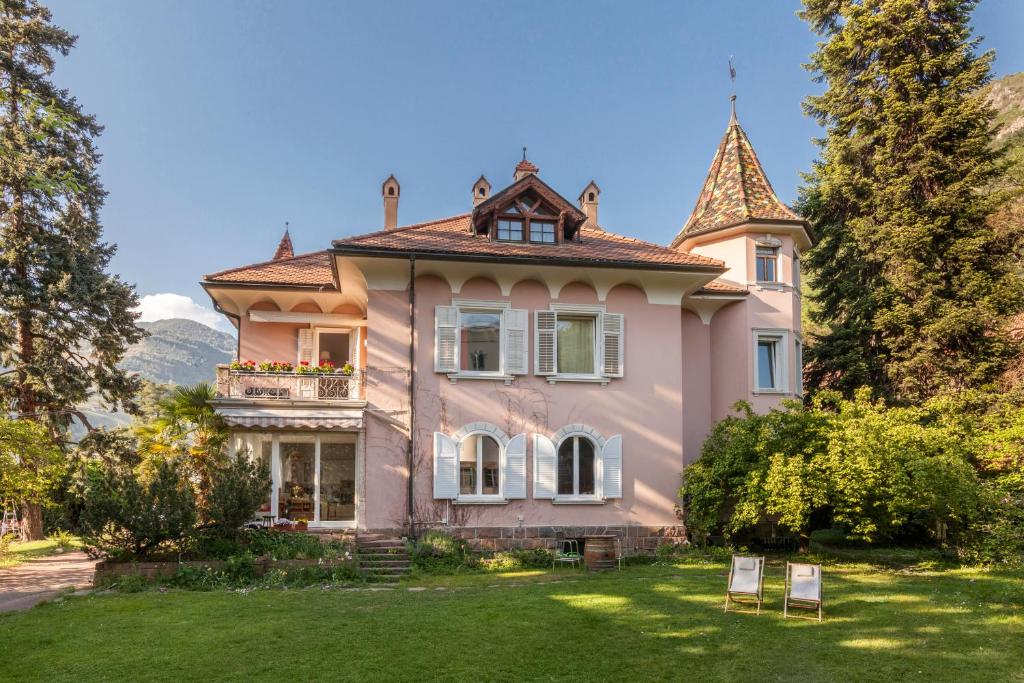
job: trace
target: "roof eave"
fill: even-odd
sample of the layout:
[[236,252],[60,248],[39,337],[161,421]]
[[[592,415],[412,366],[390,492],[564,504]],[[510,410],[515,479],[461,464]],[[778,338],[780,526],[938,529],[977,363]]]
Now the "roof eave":
[[677,272],[725,273],[728,269],[723,265],[719,266],[707,264],[676,264],[645,262],[571,259],[540,259],[529,256],[516,256],[477,254],[415,250],[396,250],[376,248],[359,248],[347,245],[333,247],[329,252],[339,256],[362,256],[376,258],[408,258],[413,256],[427,260],[461,261],[493,263],[506,263],[576,267],[585,266],[590,267]]

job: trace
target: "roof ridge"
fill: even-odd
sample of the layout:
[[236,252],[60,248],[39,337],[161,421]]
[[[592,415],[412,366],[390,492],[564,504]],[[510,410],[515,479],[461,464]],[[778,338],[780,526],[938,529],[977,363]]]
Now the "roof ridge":
[[384,229],[375,231],[332,240],[332,244],[337,243],[341,243],[373,237],[385,234],[393,234],[440,223],[449,222],[471,216],[471,212],[466,212],[448,217],[397,227],[393,229]]
[[[743,205],[744,218],[749,219],[752,215],[748,194],[748,190],[746,180],[747,169],[745,165],[742,148],[745,141],[752,154],[753,150],[745,133],[738,121],[733,120],[730,126],[730,133],[735,129],[736,143],[735,153],[737,158],[737,165],[739,169],[739,191],[740,199]],[[755,167],[759,165],[759,161],[754,156]],[[761,176],[766,177],[762,170]]]
[[318,250],[288,257],[277,259],[273,259],[240,266],[227,269],[204,275],[204,279],[209,279],[221,276],[235,272],[268,265],[282,265],[296,260],[313,256],[321,255],[328,256],[328,250]]

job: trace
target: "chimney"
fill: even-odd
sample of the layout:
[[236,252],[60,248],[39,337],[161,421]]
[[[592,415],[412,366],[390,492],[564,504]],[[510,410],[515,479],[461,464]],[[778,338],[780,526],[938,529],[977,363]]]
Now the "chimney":
[[529,161],[526,156],[526,146],[523,149],[523,159],[516,165],[514,173],[514,180],[518,181],[527,176],[533,174],[535,175],[539,173],[539,168]]
[[384,230],[393,230],[397,228],[398,218],[398,204],[400,193],[400,185],[392,173],[382,186],[382,194],[384,205]]
[[473,206],[475,207],[489,198],[491,189],[491,185],[487,180],[483,174],[474,184],[472,188]]
[[580,208],[586,216],[584,227],[597,230],[601,229],[598,222],[598,206],[600,189],[593,180],[584,189],[579,196],[578,201]]

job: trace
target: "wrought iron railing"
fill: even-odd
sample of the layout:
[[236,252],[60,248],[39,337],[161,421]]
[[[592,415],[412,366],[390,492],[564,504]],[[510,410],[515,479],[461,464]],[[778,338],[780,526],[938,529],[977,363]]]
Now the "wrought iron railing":
[[363,396],[362,374],[358,372],[348,375],[337,373],[294,373],[252,372],[233,370],[227,366],[218,366],[217,371],[216,391],[219,398],[264,400],[314,400],[333,401],[362,400]]

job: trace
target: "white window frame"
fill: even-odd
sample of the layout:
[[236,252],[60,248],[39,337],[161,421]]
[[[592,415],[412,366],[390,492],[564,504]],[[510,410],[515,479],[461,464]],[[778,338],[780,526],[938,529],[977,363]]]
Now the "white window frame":
[[563,373],[559,371],[557,349],[554,357],[555,373],[547,377],[549,382],[564,381],[599,382],[606,384],[610,379],[600,373],[603,366],[603,333],[602,316],[606,311],[606,307],[602,306],[582,304],[552,304],[549,310],[556,314],[555,333],[557,338],[557,330],[558,318],[563,315],[567,317],[592,317],[594,321],[593,355],[594,365],[592,373]]
[[[781,247],[778,245],[756,242],[755,245],[755,280],[758,284],[773,285],[779,285],[782,281],[780,274],[780,257]],[[774,263],[772,268],[775,279],[762,279],[758,270],[759,263],[762,259]],[[769,249],[773,251],[773,256],[762,255],[757,252],[762,249]]]
[[[603,496],[604,485],[603,456],[603,450],[607,440],[594,429],[585,425],[570,425],[558,431],[552,439],[555,449],[554,488],[553,504],[602,504],[606,501]],[[576,438],[585,438],[590,441],[594,449],[594,494],[579,495],[579,457],[578,442],[574,443],[573,452],[573,495],[559,494],[558,469],[558,455],[564,442]]]
[[[752,356],[753,378],[753,394],[758,395],[764,394],[783,395],[789,393],[789,339],[791,334],[789,330],[779,329],[754,329],[753,334]],[[778,386],[769,388],[759,386],[759,342],[770,340],[776,344],[776,376],[778,380]]]
[[[505,328],[504,311],[510,307],[510,303],[506,301],[493,301],[458,299],[453,299],[451,306],[458,308],[458,317],[456,327],[456,365],[459,369],[455,372],[447,375],[452,379],[462,378],[469,379],[500,379],[508,381],[513,377],[506,372],[505,363]],[[462,317],[464,313],[482,313],[496,313],[499,318],[499,335],[498,344],[499,366],[498,371],[477,371],[461,369],[461,349]]]
[[[499,494],[484,494],[480,493],[466,494],[461,493],[461,479],[457,482],[459,486],[459,493],[454,502],[464,504],[506,504],[505,491],[507,467],[507,448],[511,439],[504,431],[494,425],[487,423],[474,423],[461,429],[453,435],[452,439],[456,445],[458,457],[460,458],[457,472],[461,478],[461,450],[463,442],[474,435],[485,436],[491,438],[499,445]],[[482,462],[482,445],[478,442],[476,466],[479,475]],[[482,490],[482,479],[478,479],[477,491]]]
[[[357,432],[335,432],[324,434],[313,432],[265,432],[246,431],[233,432],[229,441],[229,453],[233,458],[240,444],[249,448],[269,439],[271,443],[271,476],[272,486],[270,499],[272,516],[276,519],[280,506],[281,489],[284,482],[283,459],[281,453],[281,442],[306,443],[314,443],[314,461],[313,482],[314,494],[313,519],[308,521],[309,528],[356,528],[363,515],[362,505],[363,499],[363,463],[361,438]],[[321,446],[324,438],[332,439],[337,443],[351,443],[355,445],[355,466],[354,519],[339,521],[320,521],[320,492]],[[258,457],[253,447],[252,455]]]
[[803,343],[801,335],[794,335],[794,355],[795,373],[794,378],[796,391],[795,394],[801,397],[804,395],[803,372]]
[[[320,338],[321,334],[348,334],[349,349],[348,352],[349,358],[347,362],[352,363],[355,354],[353,348],[356,338],[355,329],[348,327],[313,327],[313,359],[310,364],[319,366],[320,360]],[[332,359],[336,370],[340,370],[343,364],[340,365]]]

